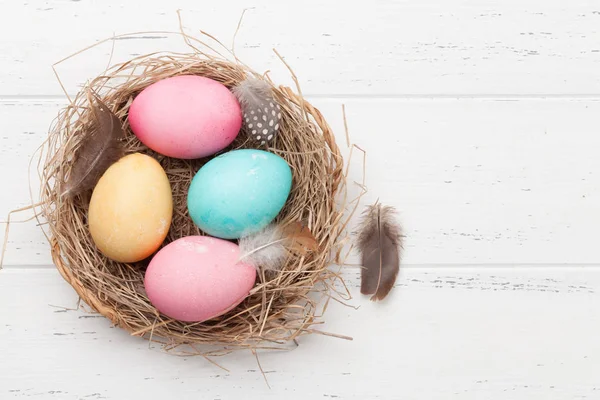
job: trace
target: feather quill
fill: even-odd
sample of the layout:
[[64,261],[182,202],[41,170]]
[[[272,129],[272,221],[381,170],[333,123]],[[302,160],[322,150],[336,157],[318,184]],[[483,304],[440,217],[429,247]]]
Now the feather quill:
[[73,166],[62,195],[69,197],[73,197],[88,190],[93,188],[102,175],[108,168],[112,164],[124,155],[124,147],[121,141],[125,134],[120,120],[97,95],[88,89],[87,94],[89,104],[92,114],[92,122],[88,130],[84,133],[81,146],[75,154]]
[[241,256],[239,260],[248,263],[262,269],[272,271],[280,271],[290,254],[305,255],[310,251],[314,251],[318,249],[318,243],[308,228],[297,222],[283,228],[275,224],[271,224],[259,232],[240,238],[239,244]]
[[375,301],[384,299],[393,287],[399,271],[402,247],[402,228],[396,220],[394,208],[376,203],[375,205],[367,206],[358,229],[357,247],[361,255],[362,268],[361,273],[361,294],[372,295],[371,300]]
[[248,77],[232,89],[232,91],[240,103],[242,108],[244,128],[251,140],[260,145],[264,145],[273,141],[280,129],[281,117],[281,108],[274,98],[271,86],[266,81],[252,77]]

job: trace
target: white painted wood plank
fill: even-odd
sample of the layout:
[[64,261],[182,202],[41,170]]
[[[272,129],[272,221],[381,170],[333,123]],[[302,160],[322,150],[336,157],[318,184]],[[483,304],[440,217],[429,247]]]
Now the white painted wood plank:
[[[600,219],[600,140],[599,129],[600,102],[594,99],[528,100],[500,101],[475,99],[452,100],[317,99],[314,103],[321,109],[337,133],[340,146],[346,149],[340,104],[345,103],[352,140],[367,151],[367,183],[369,191],[363,200],[368,203],[379,199],[398,208],[407,233],[405,263],[410,264],[531,264],[600,263],[595,233]],[[4,217],[10,210],[28,204],[27,171],[28,159],[43,139],[48,125],[60,107],[52,101],[5,101],[0,103],[0,172],[0,187],[4,188],[0,201],[0,216]],[[13,224],[6,256],[7,265],[51,264],[45,239],[35,223]],[[351,170],[351,180],[360,180],[362,176],[360,154],[356,153]],[[31,215],[25,213],[14,218],[23,219]]]
[[485,270],[470,268],[424,269],[409,268],[404,270],[396,288],[386,303],[374,304],[358,294],[358,273],[348,269],[346,276],[358,310],[333,304],[327,312],[325,330],[354,336],[353,342],[318,336],[303,337],[297,349],[287,353],[260,353],[260,359],[272,389],[267,389],[252,354],[241,352],[217,360],[231,372],[224,372],[201,358],[183,358],[165,354],[158,348],[149,349],[147,342],[111,328],[106,320],[78,311],[69,311],[51,306],[75,307],[77,298],[56,271],[45,269],[7,270],[0,272],[0,341],[0,397],[4,399],[40,398],[77,399],[183,398],[234,399],[244,398],[277,399],[337,398],[342,399],[508,399],[512,400],[598,398],[600,391],[597,373],[600,368],[600,344],[596,338],[600,323],[600,268],[543,268],[527,269],[493,268]]
[[[39,200],[39,182],[37,170],[37,159],[34,161],[34,154],[46,138],[51,121],[56,117],[61,106],[57,102],[39,101],[6,101],[0,103],[0,220],[0,250],[4,240],[6,223],[10,211],[26,207]],[[50,248],[45,236],[35,220],[23,223],[18,221],[26,221],[34,216],[32,211],[12,215],[9,236],[4,260],[5,264],[25,265],[30,264],[51,264]]]
[[[0,36],[9,40],[0,41],[0,95],[55,95],[61,92],[50,67],[56,61],[114,33],[154,30],[178,30],[175,10],[182,9],[186,27],[195,32],[202,29],[220,38],[229,46],[243,8],[249,8],[238,36],[237,47],[240,57],[259,71],[270,70],[278,82],[289,82],[287,71],[271,50],[276,47],[287,58],[309,94],[368,95],[543,94],[600,94],[600,4],[596,1],[522,0],[490,1],[453,0],[391,1],[323,1],[315,0],[274,2],[265,0],[216,2],[141,0],[122,2],[101,2],[50,0],[42,3],[20,0],[4,2],[0,26]],[[76,91],[76,85],[97,75],[108,62],[111,46],[107,44],[58,68],[70,91]],[[113,61],[124,61],[135,55],[168,50],[180,51],[184,47],[178,38],[163,34],[145,34],[140,40],[121,40],[116,43]]]

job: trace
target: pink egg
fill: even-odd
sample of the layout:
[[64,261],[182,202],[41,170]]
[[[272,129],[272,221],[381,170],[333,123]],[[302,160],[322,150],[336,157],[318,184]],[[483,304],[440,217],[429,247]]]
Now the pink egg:
[[132,131],[146,146],[166,156],[185,159],[199,158],[211,155],[227,147],[236,137],[240,130],[242,122],[241,108],[237,100],[230,90],[220,83],[208,78],[189,75],[182,75],[161,80],[147,87],[135,98],[130,107],[128,118]]
[[186,322],[201,322],[223,314],[235,307],[245,299],[254,285],[256,277],[256,269],[252,266],[239,261],[239,247],[235,244],[224,240],[202,236],[190,236],[178,239],[161,249],[152,259],[145,274],[145,289],[152,304],[161,312],[169,317]]

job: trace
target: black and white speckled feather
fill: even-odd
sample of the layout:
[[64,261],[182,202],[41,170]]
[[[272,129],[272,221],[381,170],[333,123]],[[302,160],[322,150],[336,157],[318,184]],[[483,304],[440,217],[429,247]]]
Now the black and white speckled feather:
[[281,108],[274,98],[271,87],[266,81],[257,78],[249,77],[233,88],[232,91],[239,101],[242,108],[243,120],[243,124],[244,128],[251,140],[259,145],[265,145],[273,141],[279,131],[281,122]]

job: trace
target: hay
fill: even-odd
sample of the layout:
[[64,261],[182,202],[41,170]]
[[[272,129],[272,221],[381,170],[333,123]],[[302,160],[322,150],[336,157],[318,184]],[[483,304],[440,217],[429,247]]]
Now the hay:
[[[320,250],[305,258],[290,258],[280,273],[272,275],[259,274],[257,283],[246,300],[227,314],[203,323],[185,323],[161,315],[150,303],[143,288],[143,279],[148,260],[133,264],[118,263],[103,256],[96,248],[89,233],[86,219],[90,193],[69,200],[58,196],[71,169],[73,156],[81,144],[82,133],[89,125],[91,119],[84,88],[59,115],[52,127],[44,147],[40,172],[42,181],[41,206],[42,214],[47,221],[53,261],[63,277],[75,290],[84,302],[118,326],[133,334],[165,343],[171,348],[186,344],[201,353],[196,344],[219,345],[228,348],[263,348],[292,341],[302,334],[320,332],[313,327],[321,322],[319,304],[312,294],[317,292],[330,297],[334,281],[342,278],[327,268],[339,255],[343,222],[342,206],[335,202],[336,192],[344,183],[342,158],[330,128],[318,110],[289,88],[272,86],[275,96],[282,108],[282,122],[279,135],[268,150],[283,157],[291,166],[293,173],[293,187],[289,198],[277,221],[282,224],[300,220],[308,225],[320,244]],[[136,95],[150,84],[162,79],[183,74],[191,74],[209,77],[230,88],[250,74],[273,83],[266,77],[258,74],[235,58],[233,62],[214,54],[198,49],[203,43],[197,40],[192,47],[190,36],[183,34],[184,39],[195,51],[191,54],[175,54],[145,55],[109,68],[104,74],[92,80],[87,86],[96,91],[121,119],[127,132],[126,145],[128,153],[139,152],[148,154],[158,160],[166,172],[172,187],[174,206],[173,220],[165,244],[184,236],[202,234],[189,217],[186,205],[187,190],[192,177],[209,158],[198,160],[182,160],[162,156],[145,147],[131,132],[127,123],[128,109]],[[225,151],[244,147],[249,144],[242,135]]]

